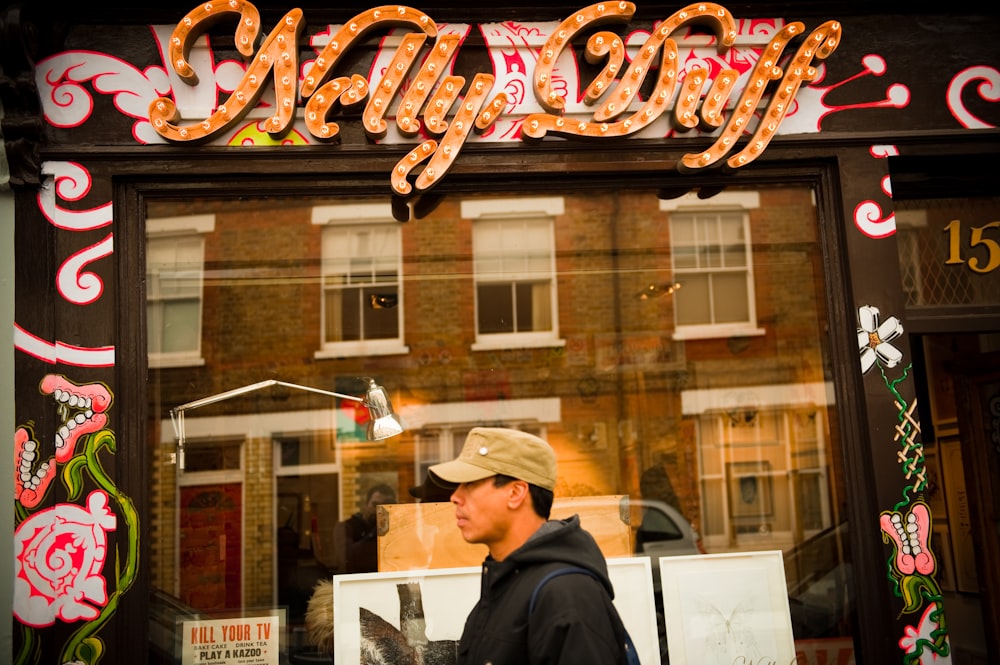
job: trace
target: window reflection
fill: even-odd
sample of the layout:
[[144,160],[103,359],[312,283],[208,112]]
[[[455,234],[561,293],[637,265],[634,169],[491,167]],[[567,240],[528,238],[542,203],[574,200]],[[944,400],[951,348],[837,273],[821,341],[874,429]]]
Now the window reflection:
[[[225,544],[217,539],[200,547],[227,547],[226,565],[212,564],[227,594],[185,596],[200,611],[223,604],[287,607],[293,648],[307,649],[304,633],[305,600],[316,581],[348,571],[346,521],[370,508],[372,487],[388,488],[395,502],[414,503],[408,489],[421,484],[428,466],[455,454],[473,425],[502,425],[539,433],[553,443],[561,462],[557,498],[628,495],[641,510],[632,521],[633,552],[650,556],[770,549],[784,551],[797,640],[838,639],[850,649],[850,580],[841,460],[828,352],[824,278],[813,193],[805,186],[731,190],[710,198],[658,199],[654,189],[624,188],[535,195],[446,196],[429,216],[407,224],[390,223],[388,199],[258,197],[150,202],[149,219],[212,218],[212,226],[199,232],[204,265],[188,265],[191,274],[204,274],[201,321],[185,323],[198,331],[202,363],[157,367],[151,345],[151,414],[162,414],[189,400],[270,378],[353,394],[363,393],[363,377],[375,376],[386,388],[408,431],[382,442],[363,438],[364,410],[317,395],[270,390],[187,413],[188,451],[203,451],[197,466],[178,471],[170,419],[151,421],[152,442],[161,452],[150,474],[153,522],[152,574],[155,585],[172,596],[215,584],[208,575],[184,577],[186,541],[204,519],[225,520]],[[150,323],[163,294],[150,289]],[[148,243],[156,249],[162,238],[150,223]],[[417,525],[428,530],[453,527],[448,517],[440,524]],[[232,563],[233,542],[241,548],[239,567]]]

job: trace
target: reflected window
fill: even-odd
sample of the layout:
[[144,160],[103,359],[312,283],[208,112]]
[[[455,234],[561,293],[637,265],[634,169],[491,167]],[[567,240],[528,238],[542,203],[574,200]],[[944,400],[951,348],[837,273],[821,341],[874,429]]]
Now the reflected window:
[[324,225],[322,232],[322,290],[321,294],[322,326],[322,355],[347,355],[393,353],[402,352],[401,253],[399,225],[393,219],[388,205],[358,204],[342,206],[322,206],[313,209],[313,222]]
[[[703,489],[703,518],[701,528],[706,548],[711,551],[747,548],[757,541],[788,549],[832,525],[826,453],[825,429],[820,410],[815,408],[798,408],[792,403],[806,394],[821,399],[833,386],[820,384],[768,386],[768,404],[752,401],[750,392],[742,393],[743,399],[721,412],[703,414],[699,420],[701,484]],[[726,400],[725,391],[719,391],[714,397],[702,394],[702,398]]]
[[203,364],[201,354],[204,257],[204,234],[214,229],[214,215],[192,215],[147,220],[147,267],[146,271],[148,348],[150,366],[163,367]]
[[463,217],[473,217],[473,249],[476,304],[476,344],[497,345],[551,344],[557,336],[556,316],[554,215],[562,212],[562,199],[525,199],[520,201],[505,200],[501,204],[489,201],[463,202]]
[[750,210],[759,207],[759,198],[752,193],[732,194],[723,193],[704,201],[688,196],[678,200],[661,202],[661,208],[670,211],[669,224],[675,302],[674,311],[676,339],[728,336],[735,334],[757,334],[753,256],[751,248]]

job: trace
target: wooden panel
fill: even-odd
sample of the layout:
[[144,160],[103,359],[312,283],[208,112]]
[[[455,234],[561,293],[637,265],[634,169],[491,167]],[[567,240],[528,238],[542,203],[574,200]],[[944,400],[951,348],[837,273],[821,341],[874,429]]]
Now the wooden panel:
[[[487,555],[486,545],[465,543],[455,523],[454,505],[447,503],[420,503],[416,504],[392,504],[379,506],[378,567],[380,572],[471,566],[480,565]],[[632,537],[627,515],[623,520],[621,505],[627,505],[627,497],[616,495],[594,497],[573,497],[557,499],[554,503],[551,515],[552,519],[561,519],[579,513],[582,526],[592,534],[606,557],[627,556],[632,555]]]

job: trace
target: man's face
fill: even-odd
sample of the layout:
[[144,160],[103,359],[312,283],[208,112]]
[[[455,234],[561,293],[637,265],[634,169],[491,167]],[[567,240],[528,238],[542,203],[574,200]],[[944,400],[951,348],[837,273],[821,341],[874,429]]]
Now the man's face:
[[374,492],[365,507],[364,513],[365,517],[370,519],[373,518],[376,513],[377,506],[395,502],[394,501],[394,497],[378,492]]
[[510,485],[495,487],[493,476],[482,480],[460,484],[451,496],[451,501],[455,505],[457,525],[464,539],[470,543],[481,543],[489,546],[502,540],[507,532],[511,516],[508,507],[508,499],[510,495]]

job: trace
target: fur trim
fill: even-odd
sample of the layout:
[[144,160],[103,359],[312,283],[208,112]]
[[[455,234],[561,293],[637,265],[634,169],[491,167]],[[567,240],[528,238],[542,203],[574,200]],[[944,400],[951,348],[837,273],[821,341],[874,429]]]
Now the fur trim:
[[333,595],[333,582],[329,579],[322,579],[315,585],[312,596],[308,602],[305,618],[308,641],[332,657],[334,653]]

